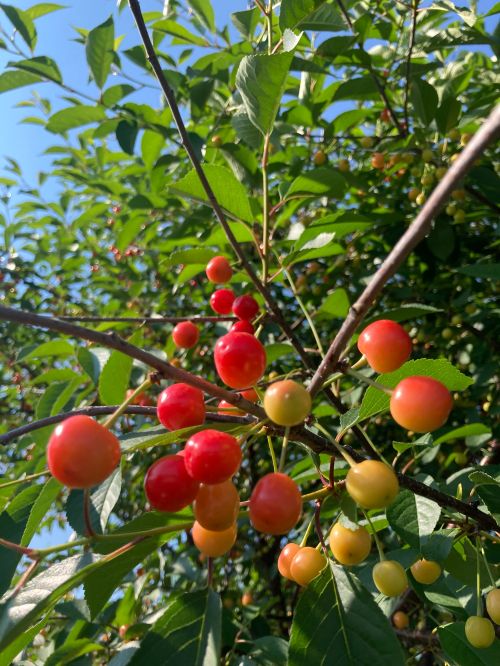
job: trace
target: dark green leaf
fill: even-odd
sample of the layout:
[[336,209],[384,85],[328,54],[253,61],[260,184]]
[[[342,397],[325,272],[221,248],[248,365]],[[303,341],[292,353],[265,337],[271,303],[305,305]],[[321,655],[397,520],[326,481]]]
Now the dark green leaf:
[[307,172],[297,177],[291,184],[286,193],[286,198],[299,196],[310,197],[330,196],[341,199],[346,191],[346,182],[339,172],[333,169],[325,167],[320,167]]
[[443,649],[449,659],[458,666],[491,666],[500,662],[500,641],[496,639],[491,647],[479,649],[473,647],[468,641],[465,635],[465,625],[462,621],[438,628],[440,642]]
[[120,120],[116,129],[116,134],[117,140],[121,148],[129,155],[133,155],[135,143],[138,133],[139,128],[135,122],[126,120]]
[[441,514],[441,507],[433,501],[407,490],[401,490],[394,502],[387,509],[386,514],[390,525],[405,543],[420,551],[429,538],[438,522]]
[[164,19],[153,24],[152,29],[169,34],[175,37],[175,42],[183,44],[193,44],[199,46],[207,46],[207,40],[196,35],[191,32],[181,24],[174,20]]
[[13,6],[4,4],[0,4],[0,7],[4,12],[12,24],[19,33],[30,49],[33,50],[36,44],[37,36],[35,25],[27,12]]
[[434,87],[422,79],[413,79],[411,86],[411,101],[416,113],[423,124],[427,126],[431,123],[435,116],[438,104],[438,95]]
[[71,662],[81,656],[93,652],[98,652],[104,650],[104,646],[98,644],[90,641],[89,639],[83,638],[66,642],[55,650],[48,658],[45,663],[45,666],[59,666]]
[[114,22],[111,15],[107,20],[89,32],[86,41],[86,53],[87,61],[96,85],[102,90],[108,77],[114,57]]
[[[120,496],[121,484],[121,471],[118,467],[104,482],[91,493],[89,505],[90,521],[94,532],[102,534],[106,526],[109,516]],[[87,533],[87,529],[84,519],[84,490],[74,489],[70,491],[65,507],[66,515],[69,524],[77,534],[85,536]]]
[[461,102],[454,97],[449,96],[444,98],[436,112],[435,116],[437,127],[441,133],[445,134],[455,127],[456,127],[461,111]]
[[478,263],[478,264],[467,266],[457,269],[460,273],[474,277],[479,278],[496,280],[500,280],[500,263]]
[[45,56],[39,56],[31,59],[8,62],[8,66],[28,72],[59,83],[62,82],[62,76],[56,63],[52,59]]

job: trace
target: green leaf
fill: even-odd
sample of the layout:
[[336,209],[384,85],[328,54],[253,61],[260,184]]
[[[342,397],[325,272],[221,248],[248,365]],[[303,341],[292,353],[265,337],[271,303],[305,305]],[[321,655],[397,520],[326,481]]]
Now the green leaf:
[[455,247],[455,232],[452,225],[448,219],[444,218],[438,218],[434,223],[433,229],[427,237],[426,242],[433,254],[440,260],[445,261],[452,253]]
[[185,265],[195,264],[206,265],[214,256],[218,256],[216,252],[207,248],[199,248],[201,247],[184,250],[180,250],[172,253],[169,257],[162,261],[162,267],[172,267],[180,264]]
[[102,90],[108,77],[114,57],[114,23],[113,18],[111,15],[107,20],[89,32],[87,36],[86,45],[86,55],[87,61],[96,85]]
[[431,123],[435,116],[438,104],[438,95],[434,87],[422,79],[413,79],[411,87],[411,102],[414,108],[415,112],[425,126]]
[[272,664],[272,666],[287,666],[288,661],[288,643],[284,639],[273,636],[266,636],[259,638],[253,642],[253,648],[250,655],[256,659],[259,664],[262,660],[266,664]]
[[28,72],[42,77],[58,83],[62,82],[62,77],[59,69],[56,63],[51,58],[44,56],[39,56],[31,59],[9,62],[7,66]]
[[291,184],[286,193],[285,198],[298,197],[311,197],[330,196],[341,199],[346,191],[346,181],[338,172],[330,168],[320,167],[307,172],[296,178]]
[[92,123],[103,121],[106,117],[104,109],[99,106],[95,106],[76,105],[57,112],[50,117],[47,126],[47,130],[54,133],[63,133],[69,130]]
[[232,116],[231,123],[238,137],[247,144],[250,148],[259,149],[263,142],[263,138],[260,132],[254,124],[250,120],[246,112],[241,111]]
[[381,315],[385,319],[390,319],[397,322],[402,322],[415,319],[432,314],[443,312],[441,308],[415,303],[408,303],[392,309],[384,310],[382,314],[370,318],[365,320],[362,325],[364,327],[369,323],[381,318]]
[[216,27],[215,24],[215,17],[213,8],[210,0],[188,0],[188,3],[194,11],[196,15],[200,20],[211,32],[215,32]]
[[98,652],[104,650],[104,646],[90,641],[89,639],[83,638],[66,642],[55,650],[48,658],[45,662],[45,666],[59,666],[71,662],[79,657],[92,652]]
[[137,124],[135,121],[121,120],[116,129],[116,136],[118,143],[124,152],[130,155],[134,155],[134,148],[139,129]]
[[59,10],[67,8],[66,6],[56,4],[52,3],[39,3],[25,10],[33,21],[40,17]]
[[293,56],[292,52],[272,55],[256,55],[246,56],[241,60],[236,77],[236,85],[242,97],[245,109],[251,122],[265,135],[271,132],[285,88],[287,78]]
[[76,389],[76,385],[72,382],[57,382],[49,385],[39,400],[36,407],[36,418],[41,419],[59,413],[68,402]]
[[232,13],[231,16],[231,20],[236,28],[247,40],[251,40],[259,23],[261,14],[259,9],[256,6],[255,8]]
[[365,77],[356,78],[346,81],[339,86],[333,96],[333,101],[337,101],[347,99],[358,100],[377,99],[379,94],[378,89],[372,77],[368,76],[363,76]]
[[34,535],[39,529],[43,519],[46,515],[61,490],[62,486],[56,479],[52,477],[44,484],[38,496],[32,504],[28,519],[20,542],[22,546],[27,546]]
[[458,272],[472,277],[496,280],[500,280],[500,263],[484,263],[482,264],[478,263],[478,264],[467,266],[457,269]]
[[288,666],[302,666],[306,664],[332,664],[337,663],[343,666],[403,666],[405,662],[402,650],[389,622],[375,602],[372,596],[348,569],[333,565],[326,567],[322,574],[312,581],[300,596],[293,619],[289,651]]
[[179,44],[193,44],[199,46],[207,46],[207,40],[194,34],[178,22],[173,20],[164,19],[153,24],[152,29],[169,34],[175,37],[175,42]]
[[25,361],[37,358],[45,358],[51,356],[68,356],[74,354],[74,348],[72,344],[65,340],[52,340],[48,342],[43,343],[32,350],[28,350],[28,354],[24,354],[22,349],[18,356],[18,361],[22,360]]
[[130,376],[133,362],[132,358],[118,351],[113,351],[101,372],[98,385],[99,391],[99,395],[101,403],[107,405],[114,405],[121,404],[125,397],[125,395],[130,383]]
[[469,474],[469,479],[476,485],[491,485],[500,486],[500,480],[488,474],[483,471],[475,471]]
[[461,102],[454,97],[445,97],[441,102],[441,103],[435,114],[436,123],[438,128],[441,133],[445,134],[455,127],[456,127],[461,111]]
[[4,12],[10,21],[31,50],[33,50],[36,44],[37,38],[36,28],[28,13],[27,12],[12,6],[4,4],[0,4],[0,7]]
[[[464,390],[473,383],[473,379],[465,375],[458,370],[446,359],[419,359],[407,362],[394,372],[381,375],[377,378],[377,382],[389,388],[393,388],[404,378],[415,375],[432,377],[440,381],[451,391],[459,391]],[[375,388],[369,387],[364,395],[360,411],[360,420],[364,420],[378,413],[389,409],[390,396]]]
[[[95,532],[102,535],[106,525],[110,514],[119,498],[122,480],[120,468],[117,468],[104,482],[91,493],[90,498],[90,522]],[[85,536],[87,532],[84,517],[84,490],[74,489],[70,491],[65,507],[66,515],[68,522],[71,527],[77,534]]]
[[132,86],[127,84],[120,84],[109,87],[105,90],[102,95],[102,102],[105,106],[110,107],[114,106],[119,101],[132,93],[137,89]]
[[[230,170],[224,167],[213,165],[204,165],[204,172],[219,203],[230,217],[252,223],[254,218],[250,205],[246,188],[238,181]],[[174,192],[182,196],[186,196],[201,203],[209,204],[208,198],[195,171],[191,170],[186,176],[169,188]]]
[[94,348],[91,350],[84,348],[79,348],[77,355],[78,361],[86,373],[88,375],[95,385],[97,385],[101,371],[104,365],[109,358],[110,354],[109,350],[105,349],[100,349]]
[[432,500],[415,494],[408,490],[401,490],[394,502],[387,509],[386,514],[390,525],[405,543],[420,551],[429,538],[438,522],[441,514],[441,507]]
[[167,602],[165,611],[142,641],[140,647],[129,662],[130,666],[148,664],[148,666],[177,666],[182,663],[191,666],[217,666],[220,662],[221,640],[221,604],[219,596],[210,589],[176,595]]
[[162,149],[165,144],[165,137],[160,133],[150,130],[146,130],[143,135],[141,142],[141,151],[142,159],[147,169],[150,171],[160,156]]
[[461,622],[457,622],[443,627],[438,627],[438,632],[441,645],[448,658],[455,664],[462,666],[491,666],[500,663],[500,642],[497,638],[489,648],[476,649],[468,641],[465,635],[465,623]]
[[319,309],[318,314],[336,318],[344,318],[348,313],[350,306],[349,298],[347,292],[342,288],[336,289],[325,298]]
[[490,434],[492,430],[482,423],[475,423],[455,428],[445,433],[434,441],[434,446],[455,439],[462,439],[471,436],[486,434]]
[[295,353],[293,346],[289,343],[284,343],[279,342],[265,345],[267,363],[270,364],[278,359]]
[[299,23],[314,13],[317,8],[325,3],[326,0],[282,0],[281,4],[279,20],[280,28],[283,32],[286,28],[292,29],[299,25]]
[[332,31],[345,30],[346,26],[341,16],[334,6],[334,5],[324,0],[283,0],[281,4],[280,15],[279,21],[282,32],[287,28],[294,29],[318,31]]

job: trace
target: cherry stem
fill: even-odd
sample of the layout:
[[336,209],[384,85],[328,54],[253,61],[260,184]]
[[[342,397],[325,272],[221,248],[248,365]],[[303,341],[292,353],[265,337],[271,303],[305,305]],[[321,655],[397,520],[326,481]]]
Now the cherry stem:
[[296,300],[304,315],[308,323],[316,343],[319,353],[323,359],[325,352],[320,339],[319,335],[312,318],[309,313],[298,292],[294,282],[290,273],[286,268],[283,268],[283,272],[289,283]]
[[5,539],[0,538],[0,545],[4,546],[4,547],[17,552],[30,558],[34,558],[36,551],[30,548],[26,547],[20,545]]
[[286,426],[284,434],[280,458],[279,467],[278,471],[283,472],[286,460],[286,454],[289,438],[290,426]]
[[89,537],[95,537],[96,534],[93,528],[92,523],[90,512],[91,504],[90,491],[87,487],[85,490],[84,488],[83,506],[84,520],[86,531],[86,535]]
[[325,556],[328,561],[328,553],[321,526],[320,516],[322,505],[322,499],[317,499],[316,502],[314,517],[315,526],[318,537]]
[[358,361],[351,366],[351,369],[356,370],[357,370],[367,365],[367,360],[366,358],[363,354]]
[[380,561],[384,561],[386,558],[381,544],[374,526],[368,514],[364,509],[362,512],[369,525],[372,532],[375,543],[376,544],[380,560]]
[[374,443],[368,435],[365,430],[363,430],[364,437],[365,437],[367,442],[378,458],[380,458],[384,463],[390,467],[391,466],[380,451],[378,449]]
[[[489,565],[482,542],[480,542],[480,546],[481,552],[485,566],[487,570],[491,583],[493,588],[496,588],[496,583]],[[479,537],[478,540],[479,542]]]
[[271,436],[269,435],[268,434],[267,438],[271,457],[273,466],[273,472],[276,473],[278,472],[278,467],[277,460]]
[[6,488],[12,486],[24,483],[40,477],[50,475],[50,473],[47,469],[43,471],[39,472],[28,475],[19,479],[14,480],[6,482],[0,485],[0,489]]
[[481,542],[478,536],[476,539],[476,616],[482,616],[481,586],[480,567],[480,558]]
[[134,401],[136,397],[140,395],[146,390],[151,387],[152,383],[150,379],[148,378],[125,399],[114,413],[106,419],[106,420],[103,424],[104,427],[110,429],[118,419],[126,410],[129,405]]
[[12,593],[12,597],[15,597],[28,581],[31,576],[40,563],[40,558],[35,558],[29,565],[26,569],[21,576],[14,589]]
[[369,378],[363,374],[351,368],[347,368],[344,373],[345,374],[353,377],[366,384],[384,392],[385,393],[390,396],[392,395],[393,391],[385,386]]
[[339,453],[348,464],[351,467],[355,467],[356,463],[352,457],[345,451],[343,449],[340,445],[337,440],[333,438],[327,430],[318,422],[313,425],[324,434]]
[[313,528],[315,525],[315,514],[314,514],[309,523],[305,533],[300,543],[299,547],[301,548],[305,546]]
[[316,491],[306,494],[302,495],[302,502],[304,502],[321,499],[326,497],[332,493],[332,487],[324,487]]

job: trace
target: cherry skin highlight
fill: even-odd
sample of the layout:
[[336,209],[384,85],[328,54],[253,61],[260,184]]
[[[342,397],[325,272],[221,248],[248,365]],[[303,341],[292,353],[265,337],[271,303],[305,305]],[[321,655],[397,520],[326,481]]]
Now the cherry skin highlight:
[[171,431],[193,426],[200,425],[205,421],[205,405],[202,391],[187,384],[182,383],[178,383],[170,386],[163,390],[158,398],[157,407],[157,415],[160,422],[164,427]]
[[172,331],[172,338],[176,347],[180,348],[189,349],[193,348],[198,342],[200,333],[198,327],[193,322],[185,321],[177,324]]
[[252,335],[254,334],[255,330],[254,326],[248,321],[244,320],[236,321],[232,326],[230,330],[232,332],[243,332],[248,333]]
[[338,521],[332,528],[329,539],[330,547],[334,557],[341,564],[350,566],[359,564],[367,558],[371,549],[371,536],[364,526],[357,526],[357,529],[350,529]]
[[249,509],[250,520],[253,526],[257,531],[269,534],[286,534],[295,526],[299,519],[302,511],[302,500],[298,486],[291,478],[284,474],[278,472],[268,474],[259,480],[253,490],[250,498]]
[[314,548],[310,547],[303,547],[296,553],[291,562],[290,567],[290,572],[292,579],[302,586],[307,586],[323,570],[327,563],[326,559],[322,553]]
[[292,380],[283,380],[272,384],[267,389],[264,396],[264,408],[268,417],[276,424],[284,426],[290,426],[299,425],[310,413],[312,404],[310,395],[306,389],[300,384]]
[[209,261],[206,267],[206,274],[209,281],[213,283],[220,284],[228,282],[231,278],[233,272],[228,260],[222,256],[216,256]]
[[218,289],[211,294],[210,301],[210,306],[217,314],[226,315],[231,313],[231,309],[235,298],[234,292],[229,289]]
[[89,416],[83,415],[77,415],[69,418],[57,425],[49,440],[47,447],[47,461],[50,472],[56,479],[69,488],[82,489],[90,488],[101,483],[109,476],[119,463],[121,454],[119,441],[113,433]]
[[390,320],[378,320],[368,325],[360,334],[357,345],[359,350],[366,358],[371,368],[379,373],[388,373],[397,369],[411,356],[412,346],[410,337],[400,324]]
[[244,321],[250,321],[256,316],[259,311],[259,306],[256,300],[251,295],[242,295],[235,299],[232,306],[232,311],[235,316]]
[[201,484],[194,502],[194,514],[196,519],[201,526],[207,530],[216,531],[226,530],[234,524],[238,516],[240,505],[240,500],[238,491],[230,479],[220,484],[210,485]]
[[232,388],[241,389],[254,385],[260,380],[264,373],[266,364],[266,356],[264,347],[254,336],[247,333],[231,332],[218,340],[215,346],[214,357],[215,366],[218,374],[222,381]]
[[188,440],[184,449],[184,460],[187,472],[193,478],[202,483],[210,485],[223,483],[232,477],[238,469],[242,458],[242,452],[236,438],[226,433],[208,429],[195,434]]
[[179,455],[168,455],[157,460],[147,471],[144,482],[145,493],[149,503],[156,510],[175,513],[193,502],[199,490],[199,482],[191,478],[186,471],[183,457]]
[[380,461],[370,460],[366,460],[353,466],[349,471],[346,477],[346,489],[350,496],[362,507],[366,509],[384,508],[390,505],[395,498],[399,491],[399,483],[396,475],[392,468]]
[[390,400],[390,412],[394,420],[405,429],[420,433],[432,432],[445,424],[453,406],[452,396],[447,388],[440,382],[430,377],[422,376],[412,376],[404,379],[395,387]]
[[290,570],[290,566],[293,559],[297,553],[300,549],[300,546],[295,543],[291,542],[286,544],[280,553],[277,564],[278,569],[281,576],[290,580],[294,580],[291,574]]
[[231,525],[228,529],[221,531],[215,531],[207,530],[197,522],[195,522],[192,529],[192,537],[195,545],[199,551],[207,557],[218,557],[223,555],[229,551],[235,543],[237,535],[237,528],[236,524]]

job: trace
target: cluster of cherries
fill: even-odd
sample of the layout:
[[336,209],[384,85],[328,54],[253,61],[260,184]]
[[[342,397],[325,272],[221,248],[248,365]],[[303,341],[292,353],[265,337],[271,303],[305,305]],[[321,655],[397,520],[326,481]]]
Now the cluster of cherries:
[[[232,480],[242,461],[241,443],[231,434],[207,428],[190,435],[182,452],[160,458],[147,471],[144,484],[146,497],[151,507],[159,511],[174,513],[192,504],[195,520],[192,530],[193,543],[206,557],[219,557],[231,549],[237,537],[237,520],[241,506],[239,494]],[[72,488],[89,488],[104,481],[120,461],[119,440],[106,428],[88,416],[72,416],[57,426],[49,441],[47,452],[49,469],[58,480]],[[217,289],[210,299],[213,310],[221,314],[234,313],[240,320],[216,342],[214,352],[215,369],[221,380],[249,400],[256,402],[260,397],[253,387],[261,380],[266,368],[266,354],[263,345],[253,334],[252,320],[258,313],[258,303],[249,295],[236,298],[230,289]],[[411,376],[400,381],[391,393],[390,411],[396,423],[413,432],[430,432],[444,425],[452,408],[451,392],[440,382],[428,376]],[[285,535],[296,526],[301,516],[303,499],[298,486],[287,474],[276,471],[262,477],[254,487],[247,505],[250,521],[255,530],[269,535]],[[362,510],[383,509],[392,503],[399,491],[399,482],[394,470],[382,461],[370,460],[356,463],[346,455],[350,467],[345,482],[346,491]],[[412,348],[409,336],[399,324],[390,320],[378,320],[366,327],[358,338],[358,348],[372,369],[381,374],[395,371],[410,357]],[[177,382],[163,390],[157,400],[157,417],[170,432],[203,425],[207,416],[203,393],[198,387]],[[311,395],[301,384],[287,378],[267,386],[262,403],[267,416],[274,424],[288,428],[302,424],[312,410]],[[331,528],[329,536],[330,549],[336,561],[345,566],[361,564],[371,552],[372,536],[366,528],[342,517]],[[278,570],[286,578],[306,586],[328,563],[320,544],[315,548],[306,545],[309,529],[302,544],[287,543],[278,558]],[[398,561],[385,559],[380,547],[381,560],[373,567],[373,580],[377,589],[386,596],[397,597],[409,586],[406,571]],[[411,566],[412,577],[421,584],[433,584],[441,573],[441,566],[436,562],[420,559]],[[199,331],[194,322],[184,321],[175,326],[173,336],[176,346],[190,348],[198,342]],[[231,279],[232,271],[225,257],[214,257],[206,267],[209,280],[220,284]],[[217,407],[220,413],[238,413],[238,409],[222,400]],[[491,623],[488,618],[470,617],[468,625],[480,623]],[[493,590],[494,596],[498,607],[499,590]],[[248,326],[248,331],[242,331],[240,324]],[[372,535],[379,546],[376,533]],[[477,645],[468,634],[471,644]]]

